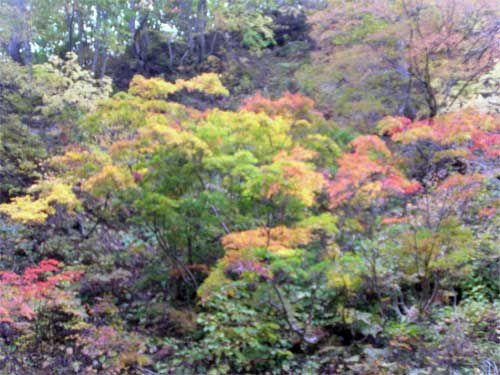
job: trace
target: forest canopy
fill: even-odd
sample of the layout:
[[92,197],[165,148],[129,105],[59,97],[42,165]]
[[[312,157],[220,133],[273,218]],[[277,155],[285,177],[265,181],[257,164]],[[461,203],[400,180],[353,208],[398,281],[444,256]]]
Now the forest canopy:
[[500,195],[499,4],[492,0],[237,0],[231,1],[183,0],[0,0],[0,374],[496,374],[500,372],[500,251],[498,236]]

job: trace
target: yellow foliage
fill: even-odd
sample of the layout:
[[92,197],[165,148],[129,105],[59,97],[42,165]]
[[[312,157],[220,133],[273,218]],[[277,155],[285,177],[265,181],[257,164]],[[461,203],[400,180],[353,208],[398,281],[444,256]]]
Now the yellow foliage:
[[297,198],[306,206],[309,207],[313,205],[315,200],[315,193],[319,192],[325,185],[325,180],[322,174],[316,172],[313,164],[304,161],[315,157],[318,153],[297,146],[288,153],[284,151],[279,152],[274,158],[274,163],[263,168],[264,175],[267,175],[266,182],[263,187],[265,198],[270,199],[277,195],[285,195]]
[[328,273],[328,286],[335,289],[345,289],[349,291],[355,289],[358,283],[358,280],[353,278],[351,275],[344,273],[340,273],[335,270],[333,270]]
[[40,193],[39,200],[45,200],[48,204],[52,203],[56,203],[64,205],[70,209],[73,209],[79,206],[79,202],[77,198],[73,192],[72,187],[57,179],[51,180],[43,181],[30,187],[28,191],[30,193]]
[[398,132],[400,132],[403,127],[403,124],[407,121],[406,118],[392,116],[388,116],[381,119],[377,125],[378,130],[381,135],[392,135]]
[[23,224],[34,223],[43,223],[48,216],[47,212],[48,206],[44,200],[33,200],[31,196],[27,195],[28,196],[16,197],[9,203],[3,204],[0,205],[0,212],[7,214],[10,218]]
[[363,268],[363,262],[358,255],[353,255],[348,253],[342,255],[336,259],[334,265],[327,274],[328,286],[335,289],[345,290],[347,293],[351,293],[357,290],[362,285],[363,279],[363,275],[367,273]]
[[177,80],[176,85],[179,89],[184,88],[190,92],[197,91],[203,92],[207,94],[229,96],[229,91],[225,88],[220,80],[218,75],[214,73],[204,73],[186,81],[184,80]]
[[224,272],[224,268],[219,264],[209,275],[204,281],[202,285],[198,288],[197,293],[202,303],[205,303],[210,296],[217,292],[218,293],[222,292],[223,293],[230,297],[234,294],[235,288],[232,284],[230,279],[226,276]]
[[434,131],[430,126],[424,125],[425,126],[411,128],[405,132],[399,133],[393,136],[393,140],[406,144],[418,141],[418,140],[425,139],[430,140],[436,142],[440,140],[436,135]]
[[87,178],[99,170],[101,166],[110,163],[111,159],[109,155],[98,149],[87,149],[76,146],[69,146],[63,155],[53,157],[51,161],[53,166],[66,172],[65,177],[66,180],[75,182],[81,179]]
[[305,244],[310,241],[311,232],[307,229],[301,228],[288,228],[284,226],[278,226],[273,228],[259,228],[246,231],[231,233],[223,237],[222,242],[223,245],[226,250],[239,250],[251,248],[267,248],[272,251],[294,248],[301,244]]
[[184,89],[188,90],[190,92],[197,91],[213,95],[219,95],[228,96],[229,92],[223,85],[220,80],[218,75],[214,73],[204,73],[189,80],[178,79],[175,83],[166,82],[162,78],[156,77],[148,79],[141,75],[135,75],[130,84],[129,93],[146,99],[167,99],[169,95]]
[[444,159],[465,158],[468,154],[468,150],[464,148],[457,148],[455,149],[449,149],[441,151],[438,151],[433,155],[432,162],[436,162],[436,163]]
[[191,132],[187,131],[179,131],[170,126],[155,122],[152,122],[139,130],[136,141],[139,146],[138,150],[142,153],[151,153],[160,149],[171,148],[179,146],[178,150],[191,157],[200,153],[207,155],[211,153],[206,143]]
[[274,161],[309,161],[317,157],[317,152],[306,149],[300,146],[296,146],[288,153],[282,150],[274,157]]
[[136,185],[133,177],[128,169],[116,167],[115,165],[107,164],[100,171],[100,172],[86,180],[82,185],[82,189],[90,192],[96,196],[105,196],[110,193],[126,189],[135,187]]
[[259,228],[246,231],[231,233],[223,237],[222,244],[226,251],[223,261],[225,265],[229,265],[241,260],[253,260],[253,254],[244,250],[259,248],[265,248],[278,255],[282,255],[286,257],[290,256],[290,252],[284,251],[296,248],[297,246],[307,244],[311,239],[311,230],[303,228],[288,228],[284,226],[278,226],[273,228]]
[[148,79],[141,75],[135,75],[130,83],[129,93],[133,95],[139,96],[146,99],[166,99],[170,94],[175,93],[178,89],[175,84],[170,83],[165,81],[161,78],[157,77],[151,78]]
[[25,224],[38,223],[42,223],[46,220],[48,216],[54,214],[55,210],[53,204],[59,204],[71,209],[79,208],[79,202],[72,190],[72,188],[59,180],[48,180],[34,185],[29,189],[28,193],[38,193],[39,197],[35,199],[29,195],[14,198],[10,203],[0,205],[0,211],[8,215],[11,219]]
[[[291,122],[281,117],[272,118],[262,112],[257,113],[244,110],[239,112],[224,111],[217,109],[207,112],[204,120],[196,130],[197,135],[201,138],[206,141],[213,151],[218,150],[229,153],[244,149],[250,150],[255,157],[261,161],[266,162],[270,162],[278,150],[287,149],[292,146],[292,138],[290,134]],[[220,142],[222,137],[225,142]]]

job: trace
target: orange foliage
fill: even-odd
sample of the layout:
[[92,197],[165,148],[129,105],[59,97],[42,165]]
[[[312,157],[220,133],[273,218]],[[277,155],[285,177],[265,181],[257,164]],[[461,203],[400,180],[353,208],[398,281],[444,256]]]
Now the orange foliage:
[[263,193],[266,198],[270,199],[281,194],[291,196],[297,198],[306,206],[311,206],[314,204],[315,194],[325,187],[325,180],[323,175],[315,170],[314,164],[306,162],[316,157],[317,153],[313,151],[296,146],[290,152],[284,151],[280,151],[273,159],[273,164],[268,167],[263,168],[269,175],[270,180],[265,183],[263,189]]
[[277,116],[285,116],[283,117],[291,116],[297,119],[302,118],[309,113],[313,113],[320,114],[314,110],[314,101],[298,93],[294,94],[287,92],[280,98],[276,100],[269,99],[262,96],[260,92],[257,92],[254,96],[244,101],[244,103],[240,108],[240,110],[245,110],[253,112],[263,112],[272,117]]
[[296,146],[288,153],[283,150],[273,157],[273,161],[277,162],[278,161],[309,161],[313,159],[317,156],[317,152],[306,149],[300,146]]
[[359,192],[370,199],[382,198],[387,195],[396,194],[413,194],[421,189],[420,183],[414,181],[410,181],[403,176],[390,162],[391,152],[380,138],[376,136],[361,136],[351,142],[354,152],[343,155],[338,162],[339,168],[335,177],[330,183],[328,189],[332,209],[337,207],[349,199],[355,197]]
[[484,218],[490,218],[497,214],[497,207],[489,207],[482,209],[479,213],[479,217]]
[[382,219],[381,224],[386,225],[397,224],[401,223],[405,223],[409,221],[410,219],[410,217],[387,217]]
[[223,237],[222,242],[223,245],[226,250],[242,250],[250,248],[267,248],[272,251],[295,248],[296,246],[309,242],[311,234],[309,230],[301,228],[288,228],[284,226],[279,226],[272,228],[259,228],[246,231],[231,233]]
[[273,252],[278,252],[282,250],[293,249],[300,245],[308,243],[311,239],[311,234],[310,230],[302,228],[288,228],[284,226],[279,226],[272,228],[259,228],[246,231],[231,233],[223,237],[222,244],[226,251],[226,254],[223,260],[226,265],[234,264],[239,261],[250,260],[246,258],[248,254],[244,250],[255,248],[265,248]]
[[376,154],[380,155],[384,157],[390,157],[391,153],[383,140],[376,136],[370,135],[364,135],[356,138],[351,142],[351,146],[355,149],[355,153],[360,154]]
[[455,148],[459,145],[466,145],[469,152],[468,157],[472,158],[475,151],[480,151],[485,155],[489,157],[496,157],[500,156],[500,121],[494,116],[483,114],[474,110],[466,110],[462,111],[443,115],[430,120],[417,121],[413,122],[405,118],[397,117],[390,117],[386,118],[380,122],[379,127],[381,133],[390,136],[392,140],[403,144],[407,144],[423,140],[429,140],[442,146]]

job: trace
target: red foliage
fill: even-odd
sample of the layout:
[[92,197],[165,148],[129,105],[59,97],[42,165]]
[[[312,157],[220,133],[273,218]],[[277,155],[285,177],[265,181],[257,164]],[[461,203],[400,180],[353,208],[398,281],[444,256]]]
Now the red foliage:
[[382,198],[387,195],[403,195],[416,193],[421,189],[421,185],[415,181],[410,181],[403,176],[402,173],[391,164],[391,158],[392,154],[385,144],[379,137],[370,135],[371,136],[361,136],[350,142],[355,152],[344,154],[338,161],[339,168],[335,177],[330,183],[328,189],[330,199],[331,207],[335,208],[350,199],[361,193],[369,199]]
[[479,213],[479,217],[484,218],[490,218],[496,215],[497,209],[496,207],[490,207],[482,209]]
[[59,299],[65,299],[66,293],[62,290],[58,289],[58,285],[63,282],[72,282],[77,280],[81,277],[82,273],[78,271],[66,271],[59,273],[55,273],[60,271],[60,262],[53,259],[48,259],[40,262],[37,266],[28,268],[21,275],[8,271],[4,271],[0,272],[0,321],[13,322],[13,318],[24,318],[29,320],[33,318],[36,314],[34,306],[43,303],[49,303],[53,302],[57,303]]
[[444,147],[450,147],[454,148],[458,145],[464,146],[469,153],[468,158],[474,158],[473,152],[480,151],[487,157],[494,158],[500,156],[500,123],[496,117],[488,115],[472,110],[464,111],[443,115],[430,120],[416,121],[412,122],[406,118],[398,117],[389,117],[384,119],[379,126],[382,134],[390,136],[395,141],[406,144],[423,140],[429,140],[438,144]]

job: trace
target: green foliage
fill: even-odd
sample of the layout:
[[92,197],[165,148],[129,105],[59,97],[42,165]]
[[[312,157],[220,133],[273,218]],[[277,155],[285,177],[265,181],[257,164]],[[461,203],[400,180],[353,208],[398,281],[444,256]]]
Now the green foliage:
[[1,119],[0,148],[0,180],[1,178],[0,188],[1,200],[5,200],[7,197],[16,195],[20,193],[33,181],[41,177],[40,163],[45,158],[46,154],[43,144],[38,136],[30,131],[29,127],[23,124],[17,116],[10,115]]
[[37,88],[41,96],[42,105],[37,109],[44,118],[53,123],[74,121],[79,115],[95,110],[96,103],[107,98],[110,94],[112,89],[110,80],[107,76],[102,79],[95,79],[89,71],[82,69],[77,60],[77,55],[73,53],[68,53],[64,60],[54,56],[50,57],[48,63],[33,66],[33,80],[30,84]]
[[221,2],[217,4],[214,10],[214,28],[227,32],[238,32],[241,36],[242,44],[251,51],[258,53],[262,50],[270,46],[275,44],[273,28],[272,29],[273,19],[264,13],[265,8],[263,9],[259,5],[255,6],[249,2],[238,0],[229,5]]
[[11,196],[19,195],[31,183],[42,176],[42,163],[48,152],[53,152],[62,146],[77,139],[80,135],[76,126],[78,120],[85,112],[94,110],[97,102],[107,97],[111,91],[111,83],[109,79],[96,80],[78,65],[75,54],[69,54],[64,61],[56,57],[51,58],[49,63],[33,66],[31,74],[28,69],[9,60],[3,61],[0,68],[0,78],[2,82],[0,89],[0,120],[1,128],[0,133],[1,145],[0,151],[1,201]]
[[215,296],[206,307],[210,310],[210,314],[202,314],[198,316],[197,322],[200,327],[200,337],[196,344],[186,352],[179,354],[186,356],[188,361],[194,364],[198,363],[199,368],[223,373],[253,371],[259,371],[270,368],[278,367],[280,362],[292,356],[288,349],[289,343],[281,337],[278,324],[272,320],[267,321],[261,317],[257,318],[260,314],[253,306],[248,306],[241,300],[245,298],[245,291],[240,289],[236,293],[236,295],[229,299],[223,295]]
[[[400,7],[401,2],[333,1],[310,16],[316,21],[311,34],[317,42],[309,65],[302,67],[303,87],[329,107],[327,115],[318,111],[313,101],[299,93],[286,92],[276,99],[257,92],[236,108],[235,86],[226,88],[216,73],[204,73],[170,82],[155,75],[158,69],[146,56],[166,47],[157,57],[172,73],[177,60],[201,63],[209,48],[214,54],[210,61],[220,69],[228,62],[218,55],[220,38],[233,49],[235,36],[269,65],[281,61],[276,55],[290,52],[290,61],[261,75],[277,72],[269,87],[290,89],[288,75],[298,67],[309,42],[263,51],[276,41],[287,44],[288,36],[271,24],[271,18],[285,17],[283,2],[266,1],[146,3],[140,2],[56,2],[37,1],[24,10],[12,1],[0,14],[18,11],[24,17],[46,15],[48,26],[36,18],[30,20],[37,39],[36,60],[50,51],[78,50],[64,59],[50,58],[47,63],[23,66],[7,61],[0,68],[0,157],[0,373],[150,374],[254,374],[429,374],[491,372],[498,360],[499,291],[498,210],[500,200],[497,177],[499,120],[491,107],[439,114],[433,104],[454,107],[441,96],[459,94],[472,105],[481,89],[471,81],[483,74],[490,61],[489,44],[475,67],[466,64],[477,56],[463,53],[470,40],[464,10],[479,11],[472,2],[458,2],[450,14],[450,4],[424,0],[422,8]],[[94,78],[125,46],[131,38],[127,75],[139,61],[142,74],[132,78],[128,91],[111,94],[110,80]],[[18,61],[29,59],[28,34],[19,34],[15,25],[0,19],[2,44],[23,52]],[[372,134],[372,124],[385,115],[422,107],[424,100],[432,118],[384,117],[378,124],[379,135]],[[473,13],[479,17],[478,43],[495,31],[487,28],[491,14]],[[252,75],[239,77],[240,67],[230,73],[252,92]],[[478,81],[482,88],[496,74],[493,70]],[[350,124],[371,132],[356,136]],[[246,51],[244,65],[258,59]],[[329,117],[338,118],[344,126],[341,130]],[[169,38],[159,43],[158,35],[169,32]],[[94,75],[79,66],[94,65]],[[256,64],[253,75],[267,68]],[[467,92],[458,88],[470,79]],[[63,44],[57,32],[69,37]],[[89,37],[88,25],[96,26]],[[238,48],[226,52],[237,56]]]

